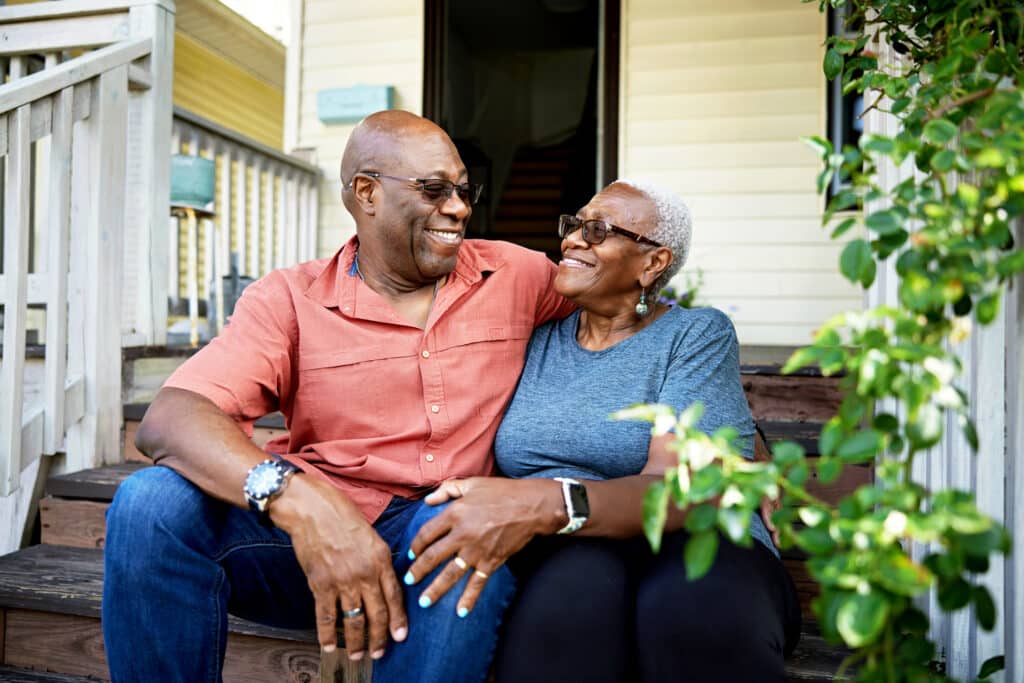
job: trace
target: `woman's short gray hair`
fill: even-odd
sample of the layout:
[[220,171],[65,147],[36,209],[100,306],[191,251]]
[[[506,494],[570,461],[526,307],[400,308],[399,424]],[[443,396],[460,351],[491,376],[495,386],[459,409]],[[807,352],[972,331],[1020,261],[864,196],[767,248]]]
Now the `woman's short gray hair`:
[[639,191],[648,197],[654,206],[657,223],[653,231],[649,232],[647,236],[669,248],[673,255],[673,262],[651,287],[651,292],[656,296],[686,262],[690,248],[692,228],[691,210],[678,194],[648,181],[627,179],[620,179],[614,182],[625,184]]

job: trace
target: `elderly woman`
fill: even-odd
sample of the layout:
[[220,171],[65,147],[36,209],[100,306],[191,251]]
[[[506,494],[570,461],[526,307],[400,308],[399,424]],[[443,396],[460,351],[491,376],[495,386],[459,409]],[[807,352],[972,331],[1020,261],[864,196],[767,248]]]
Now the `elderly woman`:
[[497,681],[784,681],[783,654],[799,629],[799,609],[793,588],[760,517],[751,520],[752,548],[722,542],[710,572],[697,582],[686,581],[682,557],[685,511],[671,513],[661,554],[653,555],[642,536],[642,501],[645,490],[676,462],[666,437],[653,439],[645,423],[609,421],[609,413],[635,403],[664,403],[682,409],[699,400],[706,406],[699,427],[709,433],[726,424],[738,429],[745,455],[752,458],[754,427],[740,383],[736,335],[729,319],[718,310],[671,308],[658,302],[656,294],[686,260],[690,239],[690,214],[681,199],[652,185],[620,179],[602,190],[575,216],[561,216],[562,256],[554,288],[580,307],[569,318],[540,327],[532,336],[523,375],[494,442],[498,466],[511,479],[481,478],[448,481],[426,499],[434,505],[449,501],[448,509],[421,529],[409,552],[417,558],[405,578],[409,584],[445,563],[444,569],[421,594],[420,606],[428,606],[469,573],[457,611],[467,617],[490,572],[517,554],[510,564],[521,581],[519,595],[509,611],[496,667]]

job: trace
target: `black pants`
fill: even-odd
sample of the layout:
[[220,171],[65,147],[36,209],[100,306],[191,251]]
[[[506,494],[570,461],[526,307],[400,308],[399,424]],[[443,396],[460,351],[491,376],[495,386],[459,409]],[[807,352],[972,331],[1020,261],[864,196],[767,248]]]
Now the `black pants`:
[[800,632],[800,611],[795,589],[781,562],[758,542],[749,550],[721,539],[716,559],[709,573],[696,582],[686,580],[683,554],[686,532],[666,534],[660,554],[654,555],[642,537],[628,540],[544,538],[534,542],[511,565],[521,581],[519,593],[508,613],[495,667],[497,682],[586,682],[669,681],[742,683],[784,681],[784,656],[794,648]]

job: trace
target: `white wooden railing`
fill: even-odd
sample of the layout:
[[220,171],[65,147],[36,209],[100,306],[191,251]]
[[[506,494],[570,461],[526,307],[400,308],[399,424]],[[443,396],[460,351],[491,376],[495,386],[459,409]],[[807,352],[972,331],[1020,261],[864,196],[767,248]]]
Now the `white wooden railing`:
[[[119,458],[121,419],[121,310],[126,227],[151,239],[154,229],[166,237],[166,204],[146,213],[128,211],[133,193],[166,194],[169,169],[166,141],[170,132],[170,47],[173,42],[173,4],[163,0],[70,0],[0,8],[0,56],[10,69],[0,81],[0,155],[7,157],[3,184],[3,272],[0,276],[0,301],[3,305],[3,344],[0,365],[0,554],[17,548],[22,539],[44,455],[65,454],[59,466],[73,471]],[[41,381],[26,387],[26,333],[30,316],[38,319],[44,310],[45,351]],[[166,117],[161,116],[161,99],[166,101]]]
[[178,256],[169,272],[168,286],[172,312],[180,307],[175,303],[186,302],[192,330],[198,325],[200,299],[206,301],[208,334],[217,334],[224,323],[224,282],[233,261],[240,275],[256,279],[275,269],[315,257],[320,171],[318,167],[269,147],[183,109],[174,108],[172,153],[198,155],[216,160],[217,186],[213,218],[200,221],[196,234],[191,234],[187,220],[177,218],[169,234],[169,253]]

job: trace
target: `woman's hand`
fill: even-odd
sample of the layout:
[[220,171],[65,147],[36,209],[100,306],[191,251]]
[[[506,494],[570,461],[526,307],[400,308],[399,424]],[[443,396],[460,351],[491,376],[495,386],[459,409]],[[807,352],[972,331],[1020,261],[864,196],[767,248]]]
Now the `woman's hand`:
[[463,617],[472,610],[490,575],[537,535],[554,533],[566,523],[560,483],[549,479],[512,480],[495,477],[476,477],[447,481],[425,499],[428,504],[437,505],[450,501],[449,507],[422,526],[409,549],[416,559],[405,578],[406,583],[414,583],[446,561],[446,566],[420,597],[421,606],[433,605],[467,573],[472,573],[458,604],[457,613]]

